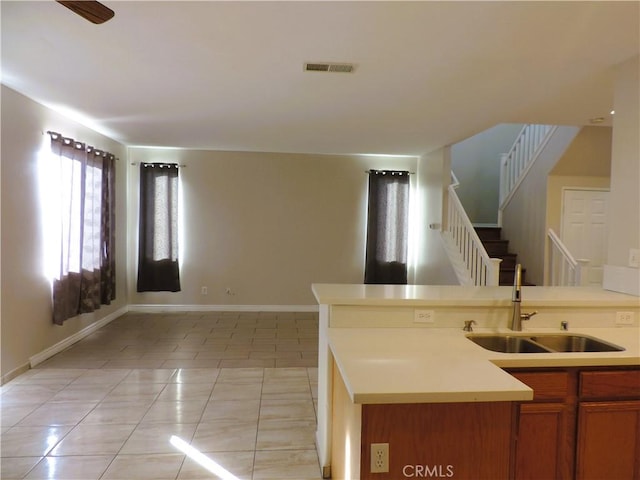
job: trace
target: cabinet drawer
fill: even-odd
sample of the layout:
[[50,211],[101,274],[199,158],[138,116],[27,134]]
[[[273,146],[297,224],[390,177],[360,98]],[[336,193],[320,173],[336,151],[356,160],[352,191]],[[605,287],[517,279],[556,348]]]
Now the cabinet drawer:
[[580,373],[579,394],[581,398],[640,398],[640,370],[620,370],[618,371],[585,371]]
[[534,400],[538,401],[545,400],[559,400],[564,401],[569,394],[569,372],[522,372],[510,371],[511,375],[532,388],[534,392]]

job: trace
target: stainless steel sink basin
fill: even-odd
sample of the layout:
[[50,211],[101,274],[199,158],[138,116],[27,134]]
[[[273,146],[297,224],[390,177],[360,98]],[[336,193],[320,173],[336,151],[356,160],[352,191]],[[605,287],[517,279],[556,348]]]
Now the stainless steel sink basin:
[[533,335],[529,336],[519,335],[486,335],[479,334],[475,335],[468,335],[467,338],[485,349],[502,353],[547,353],[570,352],[601,352],[624,351],[624,348],[596,338],[582,335]]
[[625,349],[618,346],[592,337],[576,335],[537,335],[530,338],[534,342],[557,352],[597,352],[622,351]]
[[488,350],[504,353],[540,353],[549,352],[549,350],[531,341],[527,337],[521,336],[495,335],[474,335],[466,337],[475,343]]

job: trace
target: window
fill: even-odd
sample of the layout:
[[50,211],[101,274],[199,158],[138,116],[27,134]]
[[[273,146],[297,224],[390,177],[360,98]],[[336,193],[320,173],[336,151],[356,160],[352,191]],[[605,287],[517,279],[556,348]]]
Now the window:
[[47,192],[45,200],[48,204],[45,215],[49,221],[46,233],[46,241],[50,253],[54,323],[61,324],[67,319],[82,313],[92,312],[103,304],[110,304],[115,296],[115,159],[113,155],[50,131],[51,143],[51,154],[42,173]]
[[407,284],[407,279],[408,222],[409,212],[409,172],[404,171],[376,170],[370,170],[369,175],[367,234],[365,269],[365,283],[372,284]]
[[178,165],[162,163],[140,163],[140,206],[139,229],[139,248],[137,292],[151,291],[167,291],[176,292],[180,290],[178,251]]

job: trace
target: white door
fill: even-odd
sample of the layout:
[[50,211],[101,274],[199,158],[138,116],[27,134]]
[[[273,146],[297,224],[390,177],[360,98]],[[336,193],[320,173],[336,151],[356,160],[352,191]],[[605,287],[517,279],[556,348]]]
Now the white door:
[[577,190],[565,189],[563,195],[561,239],[576,260],[583,259],[589,260],[586,276],[582,283],[586,285],[602,285],[603,267],[606,260],[607,248],[607,237],[608,191],[600,190]]

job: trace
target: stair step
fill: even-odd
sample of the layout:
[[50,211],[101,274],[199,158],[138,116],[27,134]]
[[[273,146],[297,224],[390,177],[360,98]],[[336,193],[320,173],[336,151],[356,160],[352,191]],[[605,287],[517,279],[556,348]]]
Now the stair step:
[[[499,285],[508,286],[513,286],[518,254],[509,252],[509,240],[501,240],[501,227],[479,226],[474,228],[478,236],[482,242],[488,254],[491,258],[499,258],[503,260],[500,264],[499,281]],[[522,285],[531,286],[535,285],[526,281],[526,269],[523,267],[521,271],[521,279]]]
[[[499,286],[512,286],[514,283],[515,272],[515,268],[500,269],[499,280]],[[534,284],[526,282],[526,269],[522,267],[521,274],[521,284],[524,286],[535,286]]]
[[517,254],[510,253],[504,254],[493,258],[500,258],[503,260],[500,264],[500,269],[505,270],[510,269],[508,270],[514,271],[517,261]]
[[509,253],[508,248],[509,240],[487,240],[482,242],[486,250],[490,257],[499,257],[503,255],[507,255]]
[[486,240],[501,240],[501,227],[475,227],[475,230],[479,237],[483,242]]
[[514,280],[515,272],[512,270],[507,270],[501,270],[499,274],[499,285],[503,286],[506,285],[512,285],[514,284]]

